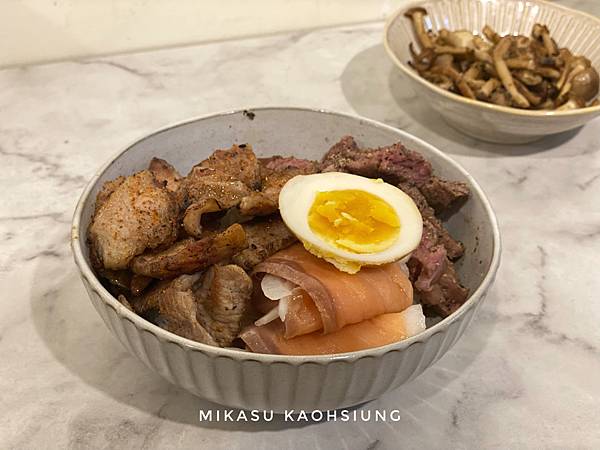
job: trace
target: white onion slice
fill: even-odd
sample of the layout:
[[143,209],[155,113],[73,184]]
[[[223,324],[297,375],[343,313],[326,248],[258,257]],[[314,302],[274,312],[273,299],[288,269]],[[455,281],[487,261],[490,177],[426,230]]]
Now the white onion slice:
[[261,326],[265,325],[278,318],[279,318],[279,309],[278,307],[274,307],[273,309],[253,323],[257,326]]
[[290,295],[295,285],[292,283],[279,277],[268,274],[265,274],[261,282],[261,287],[263,292],[265,296],[271,300],[278,300],[282,298]]
[[288,309],[289,301],[291,298],[291,296],[282,297],[279,301],[278,307],[279,317],[280,318],[282,322],[286,320],[285,319]]
[[406,276],[409,276],[409,270],[405,261],[403,260],[401,260],[396,263],[402,271]]
[[426,328],[425,317],[423,313],[422,307],[420,304],[416,304],[409,307],[402,312],[405,322],[405,326],[407,337],[413,336],[425,330]]

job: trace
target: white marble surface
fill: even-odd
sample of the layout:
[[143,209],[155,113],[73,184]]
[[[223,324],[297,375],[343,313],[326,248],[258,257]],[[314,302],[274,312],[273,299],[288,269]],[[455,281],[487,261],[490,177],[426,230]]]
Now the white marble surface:
[[[345,448],[349,449],[426,448],[599,448],[598,410],[600,405],[600,277],[600,119],[579,130],[523,147],[505,147],[477,142],[450,129],[411,92],[388,61],[381,46],[382,23],[238,41],[0,72],[0,241],[0,448]],[[400,409],[403,418],[398,423],[286,423],[280,420],[263,424],[198,423],[198,409],[215,407],[168,384],[128,354],[109,333],[87,299],[68,248],[69,225],[74,205],[87,179],[111,155],[137,137],[170,122],[205,113],[257,105],[303,105],[358,113],[401,127],[450,153],[479,180],[494,204],[502,227],[504,246],[503,262],[495,285],[477,320],[454,349],[419,379],[362,408]],[[600,4],[581,1],[569,3],[600,15]]]

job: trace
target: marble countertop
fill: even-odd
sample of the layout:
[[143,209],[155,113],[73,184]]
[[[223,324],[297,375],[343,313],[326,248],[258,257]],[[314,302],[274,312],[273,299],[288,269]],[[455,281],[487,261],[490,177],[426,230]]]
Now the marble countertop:
[[[600,405],[600,276],[600,119],[580,129],[526,146],[502,146],[478,142],[454,131],[417,99],[388,60],[381,45],[382,23],[354,26],[0,71],[0,242],[0,448],[12,448],[336,448],[359,449],[415,448],[599,448],[598,409]],[[265,423],[199,423],[197,411],[214,406],[168,384],[127,353],[110,334],[88,300],[71,257],[68,241],[72,211],[85,183],[105,161],[131,141],[159,127],[194,115],[259,105],[310,106],[361,114],[397,126],[430,142],[460,162],[483,185],[496,209],[503,233],[503,262],[495,285],[472,327],[447,355],[418,379],[362,408],[400,409],[399,422],[346,423],[334,422],[294,424],[279,419]],[[600,16],[600,3],[565,1]]]

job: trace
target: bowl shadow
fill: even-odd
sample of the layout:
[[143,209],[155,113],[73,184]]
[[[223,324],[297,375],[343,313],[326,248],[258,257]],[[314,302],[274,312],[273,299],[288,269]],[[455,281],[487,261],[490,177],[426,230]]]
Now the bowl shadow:
[[434,110],[423,100],[418,97],[399,69],[395,67],[386,53],[382,43],[358,52],[346,66],[340,78],[342,91],[348,103],[359,114],[385,123],[413,134],[452,154],[494,158],[533,155],[559,148],[567,154],[552,155],[552,157],[586,153],[591,150],[585,146],[567,149],[565,144],[573,140],[579,133],[581,128],[554,135],[550,135],[538,141],[527,144],[515,145],[508,145],[486,142],[464,134],[447,124],[441,115]]

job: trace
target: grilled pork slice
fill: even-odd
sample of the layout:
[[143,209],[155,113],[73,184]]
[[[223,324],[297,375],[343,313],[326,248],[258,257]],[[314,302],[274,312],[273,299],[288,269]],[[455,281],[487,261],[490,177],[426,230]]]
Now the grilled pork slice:
[[238,253],[233,256],[232,261],[246,270],[251,270],[253,267],[278,251],[292,245],[297,239],[286,226],[283,221],[279,216],[271,216],[273,217],[255,219],[251,222],[243,224],[248,244],[247,248]]
[[260,160],[261,168],[261,190],[257,192],[253,192],[242,200],[239,206],[240,211],[242,215],[255,216],[263,216],[275,213],[278,209],[278,200],[279,194],[284,184],[295,176],[316,173],[318,169],[318,164],[313,161],[289,157],[274,156],[276,157],[266,158]]
[[234,224],[222,232],[198,240],[191,238],[180,241],[163,251],[141,255],[135,258],[132,263],[132,271],[137,274],[160,279],[172,278],[182,274],[191,274],[204,269],[216,263],[229,260],[235,254],[247,247],[246,233],[240,224]]
[[215,346],[229,346],[239,333],[249,304],[252,287],[251,279],[240,267],[233,265],[212,266],[205,272],[200,272],[190,275],[182,275],[172,280],[161,281],[140,298],[131,299],[133,311],[146,317],[153,311],[158,325],[167,330],[192,340]]
[[348,325],[337,331],[325,335],[320,332],[316,332],[289,339],[284,337],[285,327],[279,319],[264,326],[252,326],[244,330],[241,335],[242,339],[253,352],[261,353],[291,355],[312,355],[344,353],[382,346],[403,340],[425,330],[425,319],[420,305],[413,305],[401,312],[381,315],[352,325]]
[[149,170],[154,176],[156,180],[172,192],[178,192],[180,182],[182,177],[173,166],[166,161],[162,159],[154,157],[149,164]]
[[202,285],[196,292],[198,300],[196,318],[217,342],[220,346],[229,346],[235,338],[237,338],[241,329],[241,325],[249,306],[252,289],[252,281],[243,269],[235,265],[227,265],[225,266],[213,266],[206,272]]
[[244,144],[240,145],[233,145],[230,149],[214,151],[211,156],[199,164],[200,167],[213,169],[218,172],[240,181],[251,189],[257,189],[260,185],[260,168],[259,163],[250,145]]
[[105,269],[115,270],[127,268],[132,259],[146,250],[170,244],[176,239],[178,226],[178,208],[174,196],[155,180],[154,176],[149,171],[145,170],[123,179],[119,179],[108,183],[108,188],[101,191],[97,207],[88,232],[89,241],[98,260]]
[[156,305],[158,312],[157,324],[167,330],[186,338],[210,345],[218,346],[217,342],[210,334],[197,320],[197,300],[193,290],[194,284],[203,278],[201,273],[190,275],[183,275],[169,281],[162,281],[146,295],[143,303],[147,306]]
[[202,234],[203,230],[201,221],[204,214],[225,210],[237,206],[244,197],[248,196],[252,192],[246,184],[221,171],[215,169],[196,166],[181,183],[178,196],[181,200],[182,206],[185,211],[183,219],[183,225],[188,235],[199,238]]

